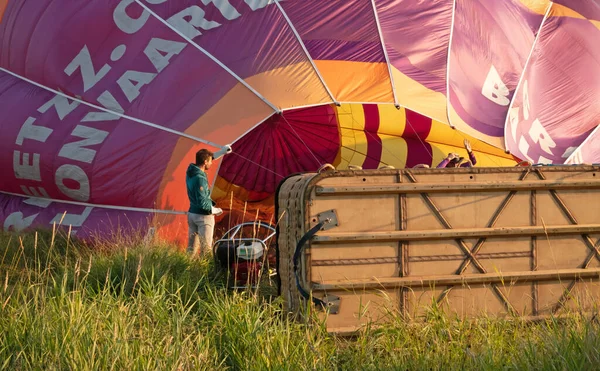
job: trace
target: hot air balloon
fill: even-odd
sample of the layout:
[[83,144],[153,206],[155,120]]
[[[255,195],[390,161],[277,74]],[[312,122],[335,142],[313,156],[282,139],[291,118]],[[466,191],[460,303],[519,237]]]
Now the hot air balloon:
[[225,209],[249,204],[268,219],[276,186],[285,176],[298,171],[314,171],[328,163],[342,170],[352,165],[364,168],[434,166],[449,152],[461,150],[463,139],[470,139],[480,166],[513,166],[522,160],[534,163],[574,163],[599,161],[600,85],[600,5],[597,1],[495,0],[278,0],[111,0],[80,2],[66,1],[0,0],[0,224],[6,231],[65,224],[78,236],[109,235],[117,228],[146,231],[181,242],[187,238],[185,170],[200,147],[216,151],[231,143],[233,149],[209,175],[214,184],[213,195]]

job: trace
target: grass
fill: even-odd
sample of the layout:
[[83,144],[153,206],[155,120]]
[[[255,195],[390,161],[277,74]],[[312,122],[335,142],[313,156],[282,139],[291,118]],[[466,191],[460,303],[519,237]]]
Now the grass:
[[370,370],[399,369],[593,369],[600,363],[600,324],[595,319],[573,316],[560,321],[555,319],[534,323],[485,319],[460,320],[447,317],[435,306],[420,322],[410,324],[398,318],[381,328],[367,328],[354,338],[338,338],[328,334],[316,319],[303,324],[284,312],[281,298],[265,295],[260,292],[228,290],[225,276],[216,272],[211,258],[192,259],[171,246],[130,240],[117,243],[100,242],[92,247],[53,232],[42,231],[23,235],[0,233],[0,369],[112,369],[119,370],[156,369],[309,370],[352,369]]

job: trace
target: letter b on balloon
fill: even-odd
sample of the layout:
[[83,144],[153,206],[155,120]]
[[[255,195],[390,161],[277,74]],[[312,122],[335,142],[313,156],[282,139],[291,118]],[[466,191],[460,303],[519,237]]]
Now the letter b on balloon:
[[502,80],[500,75],[494,66],[492,65],[489,71],[485,81],[482,88],[482,95],[491,101],[499,105],[504,106],[508,106],[510,102],[509,96],[510,92],[507,86]]

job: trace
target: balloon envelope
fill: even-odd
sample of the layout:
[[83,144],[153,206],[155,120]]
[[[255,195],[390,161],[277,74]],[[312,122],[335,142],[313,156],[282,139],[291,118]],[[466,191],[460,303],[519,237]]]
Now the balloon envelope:
[[436,164],[449,152],[462,151],[463,139],[471,139],[480,166],[512,166],[520,159],[541,163],[599,162],[597,126],[600,122],[600,45],[600,6],[597,1],[483,0],[462,1],[372,0],[203,0],[111,0],[86,2],[21,0],[0,0],[0,171],[0,223],[7,230],[66,224],[79,236],[106,235],[118,228],[148,231],[173,239],[186,240],[186,213],[185,170],[200,147],[215,151],[230,143],[235,151],[213,166],[209,174],[219,204],[241,207],[249,202],[268,219],[276,185],[290,173],[316,170],[327,162],[341,169],[354,165],[369,169],[389,165],[397,168]]

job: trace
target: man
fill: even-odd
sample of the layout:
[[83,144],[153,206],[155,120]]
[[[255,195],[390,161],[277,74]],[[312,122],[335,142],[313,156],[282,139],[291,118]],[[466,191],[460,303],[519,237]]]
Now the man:
[[210,250],[212,246],[214,227],[215,223],[214,214],[220,214],[222,210],[214,207],[214,203],[210,196],[210,190],[206,171],[208,171],[212,165],[213,160],[227,153],[231,152],[231,146],[225,146],[221,151],[214,153],[206,149],[202,149],[197,152],[195,163],[190,163],[186,172],[186,183],[188,198],[190,202],[190,207],[188,211],[188,219],[189,235],[187,251],[195,256]]

